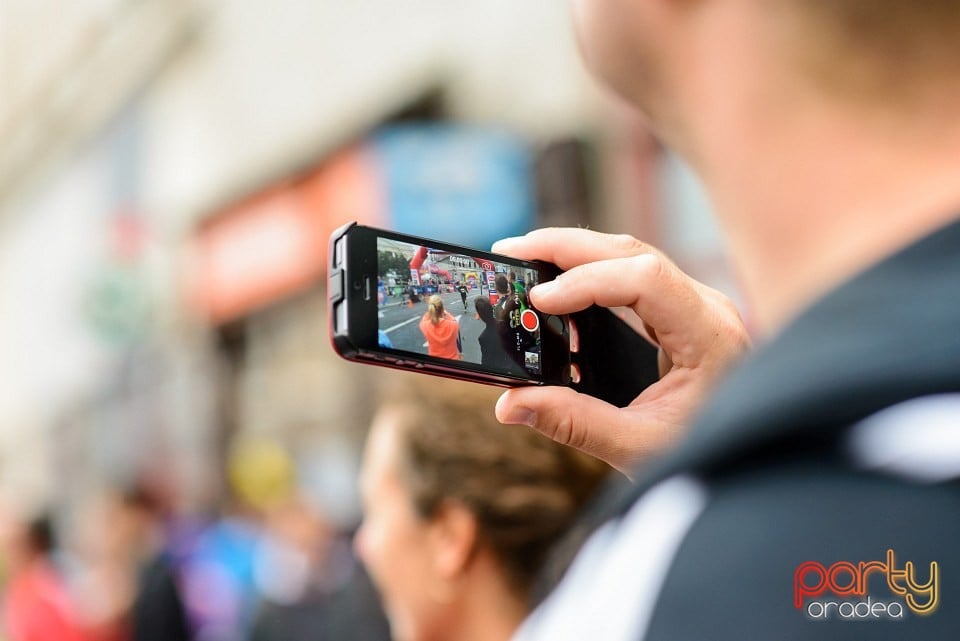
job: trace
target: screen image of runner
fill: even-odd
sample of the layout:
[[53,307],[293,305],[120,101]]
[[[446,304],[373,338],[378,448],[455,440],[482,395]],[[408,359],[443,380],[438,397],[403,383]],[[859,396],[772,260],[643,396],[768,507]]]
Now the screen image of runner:
[[377,291],[379,343],[381,347],[477,364],[493,372],[535,377],[541,373],[541,341],[539,316],[529,305],[526,292],[535,284],[536,272],[519,264],[492,261],[381,237],[377,239],[378,273]]

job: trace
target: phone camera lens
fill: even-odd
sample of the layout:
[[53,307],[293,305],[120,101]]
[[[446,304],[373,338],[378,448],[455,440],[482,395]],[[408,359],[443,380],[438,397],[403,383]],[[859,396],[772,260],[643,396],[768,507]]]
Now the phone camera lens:
[[359,291],[362,289],[362,281],[358,280],[353,281],[353,286],[354,290]]

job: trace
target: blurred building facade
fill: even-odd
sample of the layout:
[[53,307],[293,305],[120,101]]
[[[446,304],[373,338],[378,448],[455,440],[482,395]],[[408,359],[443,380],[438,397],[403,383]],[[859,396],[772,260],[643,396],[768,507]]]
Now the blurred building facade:
[[[0,6],[0,274],[0,456],[3,482],[38,500],[67,502],[88,485],[146,474],[165,478],[190,507],[222,498],[230,449],[238,440],[278,440],[298,459],[302,482],[330,514],[346,523],[357,515],[351,480],[377,377],[337,360],[328,346],[322,272],[323,234],[352,216],[399,227],[399,207],[375,198],[405,160],[392,160],[385,134],[411,135],[407,125],[452,127],[469,138],[505,137],[527,154],[523,174],[533,205],[524,227],[543,224],[588,224],[601,230],[633,232],[676,253],[683,263],[713,275],[729,291],[720,236],[708,221],[696,187],[636,121],[596,88],[578,61],[567,4],[548,0],[280,0],[268,4],[246,0],[5,0]],[[470,227],[456,212],[438,209],[433,220],[437,228]],[[514,234],[516,218],[504,217],[501,228]]]

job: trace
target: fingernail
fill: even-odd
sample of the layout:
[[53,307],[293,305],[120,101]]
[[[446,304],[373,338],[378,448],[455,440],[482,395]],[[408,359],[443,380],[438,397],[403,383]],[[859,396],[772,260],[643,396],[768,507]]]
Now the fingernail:
[[511,409],[504,418],[502,422],[506,424],[519,424],[531,427],[535,424],[536,418],[536,413],[532,410],[528,408],[519,406]]
[[509,253],[511,247],[515,245],[521,238],[515,237],[509,237],[497,241],[493,244],[491,250],[495,253]]

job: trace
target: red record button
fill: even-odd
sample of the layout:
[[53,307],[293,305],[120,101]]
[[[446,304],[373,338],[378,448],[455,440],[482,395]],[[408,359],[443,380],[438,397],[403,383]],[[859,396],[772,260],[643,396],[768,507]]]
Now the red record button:
[[539,328],[539,319],[537,315],[534,311],[527,309],[522,312],[521,317],[521,325],[529,332],[536,332]]

